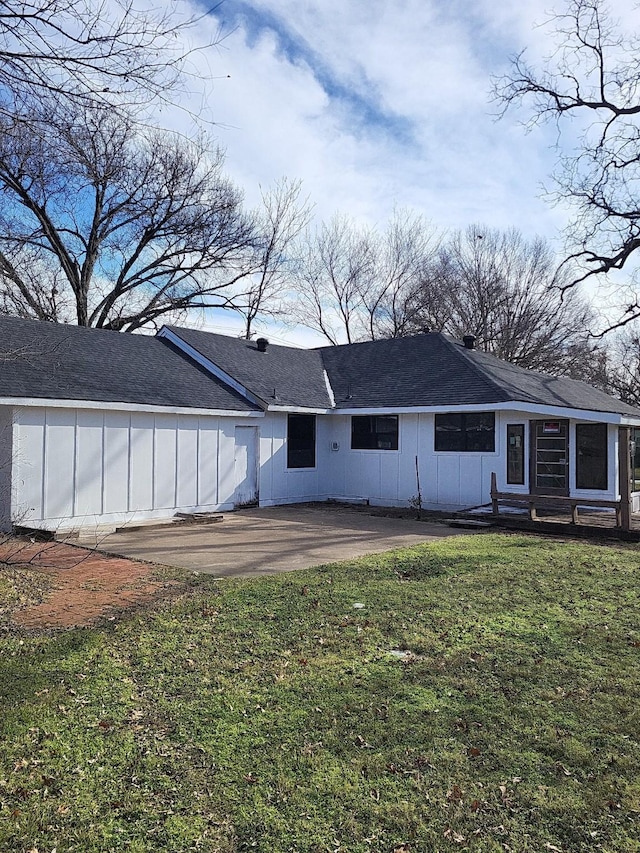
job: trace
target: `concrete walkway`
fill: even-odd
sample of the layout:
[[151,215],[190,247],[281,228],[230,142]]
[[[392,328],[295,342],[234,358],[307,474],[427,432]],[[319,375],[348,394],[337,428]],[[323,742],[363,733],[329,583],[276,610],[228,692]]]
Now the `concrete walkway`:
[[223,577],[238,576],[252,576],[294,570],[412,545],[461,533],[442,524],[378,517],[342,509],[324,509],[288,506],[282,507],[242,510],[225,514],[222,523],[141,528],[107,535],[98,545],[101,550],[122,556],[182,567]]

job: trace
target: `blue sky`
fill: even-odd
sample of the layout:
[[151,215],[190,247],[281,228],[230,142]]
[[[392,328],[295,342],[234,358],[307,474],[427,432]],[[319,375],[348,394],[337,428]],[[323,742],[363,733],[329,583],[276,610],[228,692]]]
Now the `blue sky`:
[[[525,134],[520,122],[526,117],[513,112],[498,122],[489,95],[492,77],[506,70],[510,56],[527,47],[530,60],[538,63],[553,47],[544,24],[551,14],[548,0],[497,4],[492,0],[223,0],[198,34],[203,43],[224,32],[224,41],[194,58],[193,106],[212,122],[218,142],[226,149],[228,172],[244,190],[249,204],[259,200],[259,187],[267,187],[283,176],[301,180],[320,220],[338,211],[366,224],[383,227],[395,207],[417,210],[441,229],[463,228],[472,223],[503,228],[515,226],[526,236],[543,235],[555,241],[569,219],[566,208],[549,205],[542,196],[556,157],[554,128],[542,127]],[[614,12],[633,20],[629,0],[612,0]]]

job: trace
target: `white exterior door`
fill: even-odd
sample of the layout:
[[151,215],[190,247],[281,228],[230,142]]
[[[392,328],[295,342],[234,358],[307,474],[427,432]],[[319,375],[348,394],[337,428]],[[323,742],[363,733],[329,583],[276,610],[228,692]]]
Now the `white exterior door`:
[[235,427],[234,474],[235,485],[234,500],[235,506],[246,506],[258,503],[258,429],[254,427]]

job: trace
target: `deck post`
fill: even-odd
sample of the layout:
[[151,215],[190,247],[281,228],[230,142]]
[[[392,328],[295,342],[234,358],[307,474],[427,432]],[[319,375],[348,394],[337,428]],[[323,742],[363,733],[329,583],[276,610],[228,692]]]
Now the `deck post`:
[[497,480],[496,473],[492,471],[491,476],[491,490],[492,512],[493,516],[498,516],[499,512],[499,506],[497,496]]
[[624,531],[629,531],[631,527],[631,476],[630,453],[631,428],[627,426],[619,426],[618,445],[619,473],[619,489],[621,502],[620,507],[620,526]]

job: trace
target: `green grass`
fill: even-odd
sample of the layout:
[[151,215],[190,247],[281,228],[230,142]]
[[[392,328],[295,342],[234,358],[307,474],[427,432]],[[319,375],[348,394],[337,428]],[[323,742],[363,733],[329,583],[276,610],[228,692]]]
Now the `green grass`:
[[[554,542],[519,536],[486,535],[449,539],[418,548],[271,578],[218,582],[202,577],[183,600],[121,620],[104,629],[2,639],[0,647],[0,851],[83,851],[274,851],[497,851],[640,851],[640,554],[632,548]],[[390,655],[391,650],[408,650],[406,660]]]

